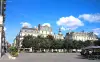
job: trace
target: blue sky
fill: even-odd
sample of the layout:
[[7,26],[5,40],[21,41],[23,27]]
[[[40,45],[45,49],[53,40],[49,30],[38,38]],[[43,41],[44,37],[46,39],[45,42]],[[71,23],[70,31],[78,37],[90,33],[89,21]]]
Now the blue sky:
[[43,24],[47,23],[50,24],[53,30],[53,32],[58,33],[58,31],[57,31],[60,26],[62,28],[62,32],[65,36],[66,31],[67,33],[69,28],[70,29],[73,31],[80,31],[84,30],[84,31],[88,32],[92,31],[97,34],[100,35],[100,6],[100,0],[7,0],[6,14],[5,29],[6,27],[6,36],[7,42],[8,40],[11,44],[12,43],[14,39],[20,30],[23,24],[24,25],[31,25],[33,27],[38,25],[39,24]]

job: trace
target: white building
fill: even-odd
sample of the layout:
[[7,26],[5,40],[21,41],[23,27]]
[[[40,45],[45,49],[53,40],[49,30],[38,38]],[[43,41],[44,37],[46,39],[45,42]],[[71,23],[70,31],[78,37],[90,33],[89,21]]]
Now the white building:
[[62,33],[61,34],[61,29],[59,29],[59,33],[57,34],[53,34],[52,29],[50,26],[46,25],[41,26],[39,23],[38,27],[33,28],[29,28],[26,26],[21,29],[19,33],[16,37],[14,41],[14,46],[18,47],[19,49],[22,45],[22,42],[24,38],[24,36],[26,36],[31,35],[35,37],[40,36],[44,37],[44,38],[48,36],[49,35],[55,36],[53,37],[56,39],[64,39],[64,37]]
[[38,35],[38,30],[35,28],[27,28],[23,27],[20,32],[20,34],[19,32],[20,36],[24,37],[23,36],[31,35],[35,37],[39,36]]
[[60,28],[58,34],[54,34],[54,38],[57,39],[62,39],[63,41],[64,37],[62,33],[61,34],[61,30]]
[[[22,42],[24,38],[24,36],[33,35],[31,36],[37,37],[39,35],[38,30],[39,29],[34,28],[30,28],[24,27],[19,31],[21,32],[17,35],[14,45],[16,45],[18,43],[19,45],[17,46],[21,47],[22,46]],[[19,44],[18,41],[18,39],[19,40]]]
[[96,35],[92,32],[69,32],[71,33],[67,33],[65,38],[71,40],[75,40],[80,41],[78,40],[84,41],[89,40],[93,41],[98,40]]
[[24,38],[24,36],[33,35],[31,36],[37,37],[38,36],[47,37],[48,35],[52,35],[52,28],[51,27],[46,25],[45,26],[41,26],[39,23],[38,28],[33,28],[23,27],[20,31],[15,40],[14,45],[18,46],[16,47],[21,47],[22,46],[22,42]]
[[38,27],[39,35],[44,36],[42,37],[47,37],[48,35],[52,35],[52,28],[49,26],[48,25],[42,26],[39,24]]

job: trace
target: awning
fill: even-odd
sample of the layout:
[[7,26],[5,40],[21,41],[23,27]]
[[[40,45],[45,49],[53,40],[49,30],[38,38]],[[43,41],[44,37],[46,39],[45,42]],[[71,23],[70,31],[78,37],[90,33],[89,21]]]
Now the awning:
[[84,49],[99,49],[100,47],[100,46],[90,46],[83,48]]

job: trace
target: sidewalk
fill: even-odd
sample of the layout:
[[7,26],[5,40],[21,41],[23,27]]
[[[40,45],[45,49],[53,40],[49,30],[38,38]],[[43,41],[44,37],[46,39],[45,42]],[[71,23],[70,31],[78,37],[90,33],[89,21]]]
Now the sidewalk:
[[0,59],[1,60],[9,60],[9,57],[7,56],[11,55],[9,53],[5,53],[5,55],[3,55]]
[[0,60],[9,60],[16,59],[16,57],[12,57],[9,53],[4,53],[6,54],[2,56]]

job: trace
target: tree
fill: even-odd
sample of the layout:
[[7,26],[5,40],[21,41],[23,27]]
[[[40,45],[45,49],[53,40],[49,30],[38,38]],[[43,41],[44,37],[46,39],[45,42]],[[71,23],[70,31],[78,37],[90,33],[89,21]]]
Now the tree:
[[48,35],[47,38],[50,40],[54,40],[54,37],[52,35]]
[[71,49],[73,48],[72,41],[70,40],[64,40],[64,48],[67,49],[68,53],[70,50]]
[[94,45],[96,46],[100,46],[100,39],[96,40],[98,41],[94,41]]
[[82,41],[78,41],[78,49],[84,48],[84,42]]
[[18,49],[17,48],[12,46],[12,47],[9,48],[9,52],[18,52]]
[[40,45],[42,41],[42,37],[41,36],[37,36],[39,37],[34,38],[32,42],[32,47],[35,49],[33,50],[37,50],[40,49]]
[[64,47],[63,48],[64,42],[64,40],[63,40],[57,39],[59,40],[55,40],[55,48],[58,49],[63,49]]
[[42,49],[46,49],[50,47],[48,47],[48,43],[47,39],[43,38],[42,40],[41,38],[40,46]]
[[84,42],[84,46],[86,47],[92,45],[92,42],[89,40],[88,40]]
[[25,36],[22,42],[22,47],[24,48],[28,48],[32,47],[32,42],[34,38],[33,36],[27,35],[29,36]]
[[18,49],[17,48],[12,46],[12,47],[9,48],[9,52],[13,57],[17,57],[18,55]]

